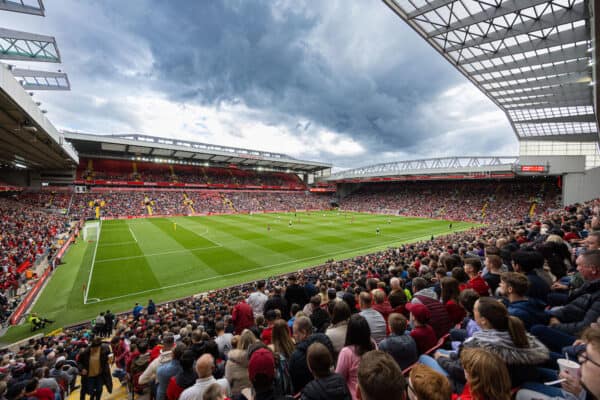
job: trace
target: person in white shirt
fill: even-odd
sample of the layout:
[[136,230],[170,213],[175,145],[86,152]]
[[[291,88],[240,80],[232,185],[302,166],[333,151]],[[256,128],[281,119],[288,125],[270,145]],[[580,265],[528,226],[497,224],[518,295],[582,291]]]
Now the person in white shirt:
[[264,279],[257,282],[257,290],[251,293],[246,301],[251,307],[253,311],[254,317],[256,317],[263,314],[264,306],[268,299],[268,296],[264,293],[265,283]]
[[179,400],[202,400],[205,390],[211,385],[215,383],[219,384],[228,397],[230,396],[230,389],[228,381],[225,379],[216,379],[212,376],[215,366],[215,362],[213,356],[209,354],[203,354],[196,362],[196,371],[198,378],[194,385],[184,390],[180,395]]

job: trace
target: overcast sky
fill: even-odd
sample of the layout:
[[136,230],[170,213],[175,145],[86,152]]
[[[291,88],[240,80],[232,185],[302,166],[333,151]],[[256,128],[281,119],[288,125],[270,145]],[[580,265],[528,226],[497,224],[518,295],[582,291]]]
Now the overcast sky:
[[441,56],[379,0],[273,0],[269,1],[231,0],[162,1],[114,0],[45,0],[46,18],[0,12],[0,27],[56,36],[63,64],[28,64],[36,68],[67,71],[72,85],[71,92],[36,92],[35,97],[57,128],[97,133],[139,133],[285,153],[297,158],[330,162],[340,169],[398,160],[455,155],[517,155],[517,141],[504,114]]

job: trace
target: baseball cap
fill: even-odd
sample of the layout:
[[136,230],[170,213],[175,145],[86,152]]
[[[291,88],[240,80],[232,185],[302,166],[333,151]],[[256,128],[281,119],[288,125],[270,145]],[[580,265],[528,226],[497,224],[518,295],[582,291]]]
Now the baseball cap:
[[271,351],[265,348],[260,348],[252,353],[248,365],[248,369],[249,377],[251,381],[255,381],[256,375],[262,374],[266,376],[270,380],[274,379],[275,371],[275,364],[273,354]]
[[421,323],[425,323],[431,318],[431,314],[428,308],[424,305],[420,303],[407,303],[405,307],[409,312],[413,314],[414,318]]

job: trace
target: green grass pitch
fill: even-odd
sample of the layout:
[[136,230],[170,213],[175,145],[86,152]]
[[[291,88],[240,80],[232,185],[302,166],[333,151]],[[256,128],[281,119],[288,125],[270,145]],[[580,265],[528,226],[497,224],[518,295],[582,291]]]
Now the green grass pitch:
[[[33,311],[56,321],[48,330],[90,319],[100,312],[109,309],[114,312],[130,310],[136,301],[145,304],[150,297],[156,302],[163,302],[217,288],[280,274],[320,264],[329,259],[339,260],[409,242],[414,242],[454,231],[464,230],[475,225],[463,222],[453,222],[453,229],[449,229],[449,221],[381,215],[329,211],[305,213],[279,213],[198,217],[155,218],[103,221],[100,227],[99,241],[80,240],[71,248],[37,301]],[[5,343],[28,334],[26,327],[12,327],[1,341]],[[381,235],[375,234],[378,227]]]

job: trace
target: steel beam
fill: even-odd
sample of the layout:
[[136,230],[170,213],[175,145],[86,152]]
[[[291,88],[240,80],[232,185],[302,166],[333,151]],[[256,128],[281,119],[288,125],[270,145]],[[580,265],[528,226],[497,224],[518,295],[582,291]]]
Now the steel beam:
[[[553,63],[560,63],[572,60],[585,59],[587,65],[589,58],[589,54],[587,50],[587,45],[583,44],[553,51],[548,53],[547,52],[508,62],[500,62],[500,64],[489,66],[474,67],[470,74],[477,75],[487,73],[497,72],[514,69]],[[460,65],[470,65],[466,63],[460,63]]]
[[482,85],[522,79],[539,78],[556,75],[584,73],[591,76],[589,64],[587,60],[583,59],[572,62],[557,64],[546,67],[511,73],[507,73],[505,75],[483,80],[478,80],[478,83]]
[[522,43],[517,44],[493,51],[484,52],[484,54],[468,58],[464,58],[458,61],[461,65],[468,64],[480,61],[487,61],[491,59],[513,55],[524,53],[531,51],[549,48],[562,45],[569,43],[583,42],[589,39],[589,32],[585,25],[573,29],[555,33],[543,38],[535,39]]
[[5,11],[21,13],[40,16],[45,16],[45,11],[44,6],[42,0],[37,0],[37,6],[34,6],[27,4],[22,0],[14,1],[16,0],[0,0],[0,11]]
[[61,63],[60,54],[54,37],[0,28],[0,59],[27,61],[35,61],[52,62]]
[[67,74],[62,72],[56,72],[13,68],[11,72],[21,83],[24,89],[29,90],[70,90],[70,83]]
[[518,82],[500,87],[484,88],[494,96],[496,92],[511,90],[528,89],[547,87],[554,87],[558,85],[588,83],[592,81],[591,73],[576,73],[572,74],[568,74],[549,77],[523,82]]
[[[472,32],[464,32],[476,37],[472,39],[445,49],[449,53],[467,48],[480,46],[486,44],[525,34],[529,34],[558,26],[575,22],[588,18],[587,14],[587,10],[584,3],[579,3],[571,9],[564,9],[544,15],[538,19],[530,19],[526,22],[506,27],[494,25],[498,29],[488,34],[479,34]],[[446,32],[432,34],[432,36],[438,36]]]

